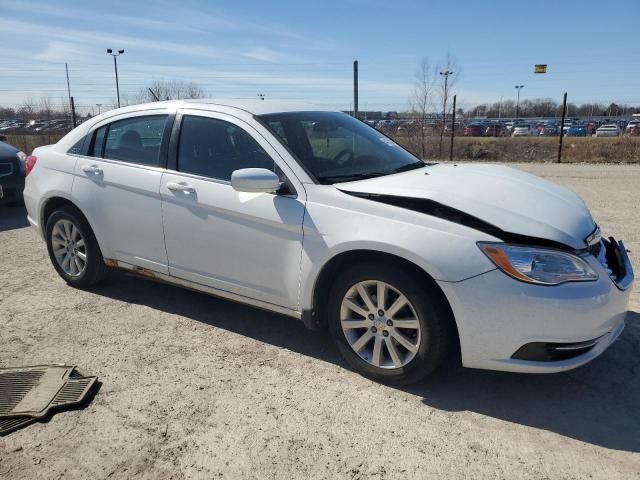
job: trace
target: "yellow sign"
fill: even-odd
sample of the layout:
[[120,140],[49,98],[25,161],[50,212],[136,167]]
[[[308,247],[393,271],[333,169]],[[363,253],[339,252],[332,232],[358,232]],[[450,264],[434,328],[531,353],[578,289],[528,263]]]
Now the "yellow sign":
[[534,67],[534,73],[537,74],[543,74],[547,73],[547,64],[536,64]]

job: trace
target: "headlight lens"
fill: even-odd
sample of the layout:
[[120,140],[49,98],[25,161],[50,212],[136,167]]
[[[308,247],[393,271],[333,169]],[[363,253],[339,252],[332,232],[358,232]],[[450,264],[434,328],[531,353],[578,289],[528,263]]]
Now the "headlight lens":
[[21,151],[17,151],[16,155],[19,160],[20,169],[22,174],[24,174],[25,170],[25,165],[26,157],[27,157],[25,153]]
[[592,281],[599,279],[596,271],[581,258],[573,254],[558,250],[523,246],[481,242],[477,245],[498,268],[515,279],[529,283],[545,285],[555,285],[567,282]]

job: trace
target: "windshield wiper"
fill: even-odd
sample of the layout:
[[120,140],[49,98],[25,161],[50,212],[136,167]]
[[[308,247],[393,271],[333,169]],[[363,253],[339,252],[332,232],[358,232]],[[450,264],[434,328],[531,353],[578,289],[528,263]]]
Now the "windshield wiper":
[[382,171],[336,175],[318,176],[317,179],[322,183],[337,183],[360,180],[384,176],[416,169],[427,166],[424,162],[420,161],[410,164],[404,165],[395,169]]
[[405,165],[397,168],[387,173],[399,173],[425,167],[426,165],[424,162],[420,161],[414,163]]
[[338,175],[317,176],[316,178],[322,183],[336,183],[352,181],[366,179],[376,177],[384,174],[379,172],[375,172],[373,173],[358,173]]

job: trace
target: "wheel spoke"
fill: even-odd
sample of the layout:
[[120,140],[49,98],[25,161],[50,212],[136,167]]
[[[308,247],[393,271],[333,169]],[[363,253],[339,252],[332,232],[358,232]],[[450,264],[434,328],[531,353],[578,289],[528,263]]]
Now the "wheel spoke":
[[65,256],[61,266],[66,272],[69,267],[69,265],[71,258],[71,257],[69,253],[68,252]]
[[371,330],[367,330],[360,338],[351,345],[355,352],[359,353],[367,344],[373,336],[373,334]]
[[399,296],[389,308],[386,313],[387,317],[393,319],[394,315],[398,313],[402,308],[408,304],[408,300],[404,295],[400,294]]
[[411,342],[409,338],[408,338],[403,334],[398,331],[391,331],[391,336],[400,344],[410,352],[415,353],[418,347]]
[[77,274],[77,268],[75,263],[75,259],[70,255],[69,270],[69,272],[72,276]]
[[384,311],[386,307],[386,299],[387,285],[383,282],[377,282],[377,305],[378,309]]
[[72,224],[70,228],[71,228],[71,239],[75,241],[80,235],[79,233],[79,229],[77,229],[75,225]]
[[80,273],[83,269],[83,264],[81,260],[76,256],[73,259],[78,272],[75,273]]
[[394,367],[398,368],[402,366],[402,362],[396,348],[391,339],[391,337],[386,337],[384,340],[388,351],[393,363]]
[[85,253],[80,251],[77,251],[77,257],[84,262],[86,262],[86,258],[87,258]]
[[362,328],[368,328],[370,327],[372,322],[367,319],[368,320],[343,320],[342,322],[342,326],[343,330],[346,330]]
[[372,356],[371,363],[375,366],[379,367],[382,365],[383,357],[383,350],[382,348],[383,338],[377,335],[374,340],[373,354]]
[[71,233],[70,222],[64,221],[63,223],[63,227],[66,239],[70,239],[72,238]]
[[85,247],[85,242],[83,238],[81,237],[76,243],[76,247],[78,248],[82,248]]
[[358,305],[351,299],[347,298],[343,302],[345,306],[354,312],[366,318],[368,314],[368,312]]
[[359,294],[366,306],[370,311],[374,311],[376,309],[371,299],[367,290],[363,284],[362,283],[358,283],[356,287],[357,290]]
[[63,255],[66,251],[66,248],[59,248],[61,249],[54,250],[54,256],[59,257]]
[[393,320],[393,324],[394,328],[415,329],[419,329],[420,327],[418,319],[414,318],[409,318],[405,319],[395,319]]

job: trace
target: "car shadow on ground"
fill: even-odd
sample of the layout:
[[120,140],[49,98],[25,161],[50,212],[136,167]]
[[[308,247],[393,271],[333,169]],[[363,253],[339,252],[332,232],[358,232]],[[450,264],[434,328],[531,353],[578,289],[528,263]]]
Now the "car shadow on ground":
[[29,226],[29,222],[27,220],[27,213],[24,205],[18,206],[0,206],[0,232],[5,231],[22,228]]
[[[619,339],[609,350],[589,364],[573,371],[549,375],[530,375],[484,371],[462,368],[453,361],[423,383],[408,387],[394,387],[420,397],[425,405],[447,412],[470,412],[521,425],[546,430],[578,440],[611,449],[640,452],[640,418],[637,414],[640,401],[640,313],[628,312],[627,327]],[[334,349],[327,334],[307,331],[300,321],[169,285],[114,272],[106,283],[94,289],[95,293],[122,301],[144,305],[166,312],[179,315],[324,361],[345,366]]]

